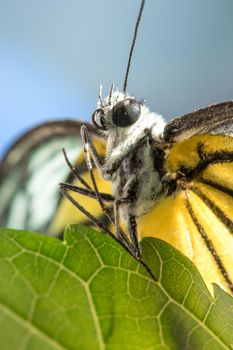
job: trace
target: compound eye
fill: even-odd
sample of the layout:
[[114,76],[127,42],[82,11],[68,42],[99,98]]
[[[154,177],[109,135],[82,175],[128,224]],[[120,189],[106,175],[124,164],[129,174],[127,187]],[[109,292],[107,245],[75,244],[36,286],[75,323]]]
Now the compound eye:
[[136,100],[132,99],[126,99],[122,101],[117,103],[113,109],[113,114],[112,116],[113,122],[116,126],[123,127],[127,127],[135,123],[138,119],[141,113],[141,107],[140,105]]
[[103,109],[98,109],[93,113],[92,117],[92,121],[95,127],[102,130],[106,130],[107,129],[105,124],[104,121],[105,114]]

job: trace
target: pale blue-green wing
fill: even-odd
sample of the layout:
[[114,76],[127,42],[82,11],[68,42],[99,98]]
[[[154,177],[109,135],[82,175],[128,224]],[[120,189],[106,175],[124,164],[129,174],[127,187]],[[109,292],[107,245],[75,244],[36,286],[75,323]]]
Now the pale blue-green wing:
[[[80,127],[83,123],[71,120],[63,120],[42,124],[23,135],[9,150],[0,163],[0,225],[22,229],[27,229],[46,233],[49,225],[57,209],[61,196],[58,186],[59,182],[64,182],[68,180],[70,176],[70,171],[64,159],[61,148],[65,148],[71,162],[75,160],[83,150],[83,145],[80,136]],[[95,133],[92,125],[87,125],[90,132]]]

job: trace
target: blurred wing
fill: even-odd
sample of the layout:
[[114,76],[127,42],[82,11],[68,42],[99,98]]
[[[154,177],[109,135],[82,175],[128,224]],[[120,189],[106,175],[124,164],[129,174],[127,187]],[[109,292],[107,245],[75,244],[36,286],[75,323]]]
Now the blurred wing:
[[158,204],[154,208],[149,214],[143,217],[139,223],[139,231],[142,236],[151,236],[152,231],[157,237],[167,241],[180,250],[192,260],[199,270],[208,286],[211,290],[211,283],[216,282],[227,290],[233,292],[233,175],[233,138],[229,136],[204,134],[206,135],[196,135],[181,142],[176,143],[171,149],[165,164],[167,172],[178,175],[176,191]]
[[[65,225],[70,222],[70,217],[63,217],[63,226],[59,225],[59,231],[56,231],[56,226],[52,227],[51,225],[61,204],[63,206],[63,199],[60,194],[58,184],[66,181],[70,182],[73,178],[62,154],[62,148],[65,148],[71,162],[75,162],[83,152],[83,145],[80,136],[80,129],[81,123],[70,120],[65,120],[43,124],[31,130],[20,138],[11,148],[1,162],[0,167],[0,222],[1,226],[5,226],[47,233],[51,233],[55,235],[61,233]],[[92,136],[102,144],[105,143],[96,133],[91,125],[87,125]],[[77,218],[77,208],[75,212]]]
[[233,134],[233,101],[225,102],[213,105],[197,110],[185,115],[176,118],[166,125],[164,132],[164,138],[165,142],[170,143],[181,141],[190,137],[196,134],[202,134],[206,133],[215,134],[222,134],[229,135]]

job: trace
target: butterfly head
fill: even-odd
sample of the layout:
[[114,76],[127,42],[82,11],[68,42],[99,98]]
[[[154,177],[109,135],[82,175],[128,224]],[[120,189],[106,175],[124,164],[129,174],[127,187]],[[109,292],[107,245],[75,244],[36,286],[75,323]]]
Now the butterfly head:
[[117,91],[113,92],[113,87],[112,87],[109,94],[106,98],[102,98],[101,93],[100,94],[96,109],[92,116],[92,121],[95,127],[100,130],[105,131],[121,128],[127,128],[137,123],[142,116],[145,108],[143,101],[136,101],[135,97],[131,96],[124,92]]

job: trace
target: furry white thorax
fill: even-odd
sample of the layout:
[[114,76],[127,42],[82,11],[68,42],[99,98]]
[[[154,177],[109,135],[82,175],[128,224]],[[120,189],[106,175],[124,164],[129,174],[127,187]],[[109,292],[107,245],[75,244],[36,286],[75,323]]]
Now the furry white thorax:
[[[115,162],[120,159],[122,162],[119,168],[114,171],[111,179],[113,186],[113,194],[116,200],[126,198],[132,190],[137,192],[136,201],[130,205],[123,205],[120,209],[120,216],[122,220],[127,213],[139,217],[148,212],[154,204],[162,189],[162,185],[159,177],[159,173],[154,169],[154,155],[153,150],[148,140],[142,144],[138,150],[138,155],[141,165],[136,167],[132,164],[130,156],[139,144],[141,140],[145,139],[146,132],[150,132],[150,137],[156,142],[160,142],[163,132],[165,126],[165,122],[161,115],[151,112],[147,106],[143,103],[141,105],[141,112],[137,121],[133,124],[127,127],[119,127],[115,125],[112,120],[112,111],[114,106],[119,102],[125,99],[136,99],[133,97],[121,92],[116,91],[111,96],[100,100],[98,104],[98,108],[102,108],[104,111],[107,130],[103,132],[107,138],[107,143],[105,161],[105,168],[109,169],[113,168]],[[130,171],[128,164],[132,166]]]

